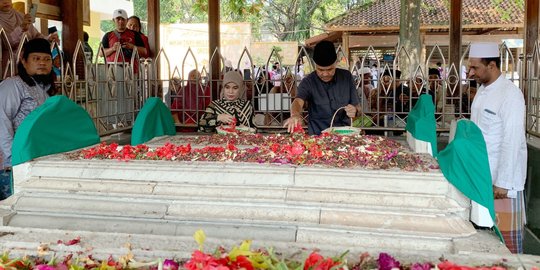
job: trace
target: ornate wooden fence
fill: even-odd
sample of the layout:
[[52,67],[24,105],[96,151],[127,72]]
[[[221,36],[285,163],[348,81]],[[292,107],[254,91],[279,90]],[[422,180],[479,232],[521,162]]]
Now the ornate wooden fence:
[[[135,52],[131,59],[124,59],[120,48],[116,53],[115,61],[109,63],[100,54],[102,46],[91,60],[85,54],[80,41],[74,55],[67,59],[59,53],[61,75],[57,77],[57,85],[62,93],[85,108],[94,120],[101,136],[131,129],[137,113],[149,96],[160,96],[170,108],[177,125],[181,130],[195,131],[200,116],[210,101],[217,98],[221,87],[221,81],[210,78],[211,68],[200,64],[191,49],[187,50],[183,59],[169,59],[165,50],[158,51],[153,59],[141,58]],[[362,109],[362,120],[358,123],[366,130],[394,131],[404,129],[408,114],[421,93],[431,92],[436,108],[436,117],[439,131],[448,131],[451,120],[470,117],[470,106],[476,89],[475,83],[468,79],[466,70],[468,49],[464,51],[460,66],[449,65],[439,46],[434,46],[417,65],[408,65],[412,62],[408,52],[401,47],[396,47],[394,55],[383,57],[372,47],[366,48],[362,54],[356,56],[354,61],[347,59],[341,48],[337,49],[340,68],[350,69],[354,77]],[[260,131],[281,129],[283,121],[289,116],[289,108],[302,77],[314,70],[314,65],[307,49],[302,47],[293,61],[283,61],[275,50],[270,53],[264,66],[269,67],[276,63],[293,62],[297,64],[274,70],[255,65],[248,48],[244,48],[240,58],[230,66],[224,61],[225,57],[216,50],[210,59],[211,63],[216,60],[221,63],[220,74],[229,69],[238,69],[243,75],[246,88],[245,97],[251,100],[256,112],[254,123]],[[501,44],[502,71],[504,75],[525,90],[527,106],[527,130],[530,135],[540,137],[540,88],[538,82],[540,70],[540,48],[537,44],[534,54],[525,60],[514,56],[506,44]],[[23,42],[16,50],[1,44],[3,50],[2,73],[4,78],[14,74]],[[7,35],[0,29],[0,38],[7,44]],[[401,69],[409,71],[400,77],[395,69]],[[433,69],[430,76],[430,68],[436,68],[440,76],[434,76]],[[363,76],[367,71],[376,76]],[[60,50],[55,43],[51,50]],[[529,67],[525,73],[525,63]],[[404,93],[406,97],[396,94]],[[440,67],[435,66],[440,61]]]

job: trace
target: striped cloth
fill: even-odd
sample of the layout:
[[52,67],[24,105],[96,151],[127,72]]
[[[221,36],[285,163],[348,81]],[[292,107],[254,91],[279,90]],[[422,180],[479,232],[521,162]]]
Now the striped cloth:
[[199,121],[199,131],[206,132],[216,132],[216,127],[221,125],[222,123],[217,120],[218,115],[223,113],[233,115],[237,120],[237,126],[243,125],[249,127],[253,127],[252,119],[253,117],[253,108],[251,104],[248,100],[241,99],[237,99],[233,101],[228,101],[223,99],[212,101],[205,111],[203,115]]
[[494,201],[497,220],[497,225],[505,241],[505,244],[512,253],[523,253],[523,246],[524,226],[526,222],[524,199],[523,191],[518,191],[516,198],[497,199]]

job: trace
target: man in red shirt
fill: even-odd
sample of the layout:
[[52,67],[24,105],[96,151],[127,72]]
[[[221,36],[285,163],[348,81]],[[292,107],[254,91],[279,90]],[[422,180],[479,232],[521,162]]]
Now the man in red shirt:
[[[136,49],[141,57],[146,57],[147,52],[140,34],[134,31],[127,29],[127,19],[128,17],[126,11],[122,9],[118,9],[113,12],[113,21],[115,25],[115,30],[106,33],[102,39],[102,43],[107,62],[130,62],[134,50]],[[116,55],[116,51],[120,48],[122,48],[122,54]]]

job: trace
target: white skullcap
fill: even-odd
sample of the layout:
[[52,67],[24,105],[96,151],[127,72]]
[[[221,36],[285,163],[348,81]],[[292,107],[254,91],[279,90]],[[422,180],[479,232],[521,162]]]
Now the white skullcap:
[[497,43],[472,43],[470,47],[469,56],[469,58],[495,58],[500,56],[499,53],[499,47]]
[[364,67],[360,69],[359,69],[358,73],[362,75],[367,73],[371,73],[371,69],[368,67]]

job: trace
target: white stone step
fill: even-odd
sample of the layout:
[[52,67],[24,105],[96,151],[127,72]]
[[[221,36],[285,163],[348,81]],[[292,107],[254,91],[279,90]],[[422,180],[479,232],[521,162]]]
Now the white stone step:
[[[455,228],[461,229],[468,224],[459,217],[451,214],[412,212],[401,209],[372,209],[364,207],[351,208],[297,205],[286,203],[223,202],[214,202],[179,200],[166,200],[123,198],[84,195],[33,193],[22,193],[17,195],[17,199],[13,209],[19,214],[26,213],[76,215],[90,216],[153,219],[159,221],[180,221],[184,220],[214,222],[234,221],[240,223],[293,224],[305,225],[322,224],[346,226],[365,229],[369,228],[405,231],[421,231],[425,233],[447,233],[451,235],[458,233]],[[458,221],[462,223],[461,227],[454,226]]]
[[[57,156],[50,159],[32,163],[25,165],[28,175],[15,176],[16,188],[25,186],[24,182],[37,178],[48,179],[68,179],[77,179],[76,187],[72,186],[76,183],[66,183],[66,188],[78,189],[79,185],[84,185],[84,180],[98,181],[105,186],[99,191],[105,193],[106,183],[117,184],[113,181],[124,180],[130,183],[128,188],[123,186],[110,187],[112,191],[143,193],[164,194],[178,192],[182,193],[183,189],[175,188],[175,185],[184,185],[189,192],[200,193],[192,189],[201,186],[215,186],[222,187],[225,194],[236,188],[231,194],[239,194],[238,198],[243,198],[241,192],[253,192],[262,198],[269,196],[279,199],[287,195],[285,193],[305,190],[309,195],[314,195],[319,188],[326,193],[345,191],[371,192],[375,194],[379,192],[408,195],[412,198],[424,195],[442,196],[454,201],[463,208],[468,208],[469,201],[446,180],[439,171],[423,173],[413,172],[362,170],[345,170],[322,168],[299,168],[288,166],[250,164],[158,162],[150,162],[134,161],[127,162],[94,160],[88,161],[70,161],[62,160]],[[245,187],[248,189],[239,189],[235,187]],[[190,191],[188,185],[194,185]]]
[[37,178],[33,178],[20,184],[19,188],[25,192],[40,193],[49,193],[85,194],[96,196],[105,196],[170,200],[180,198],[185,200],[225,202],[229,201],[240,202],[256,202],[283,203],[299,205],[319,205],[329,207],[342,207],[401,210],[431,213],[438,213],[442,212],[449,213],[463,214],[468,209],[462,206],[455,201],[441,195],[414,194],[372,191],[359,191],[347,189],[328,188],[322,187],[301,188],[297,187],[273,187],[263,188],[255,186],[243,185],[239,186],[205,185],[166,183],[152,181],[144,182],[132,182],[128,180],[59,179],[55,179],[44,177]]
[[[338,169],[307,167],[296,167],[285,165],[252,164],[205,162],[173,162],[132,160],[128,162],[112,160],[92,160],[86,161],[82,160],[70,161],[64,160],[58,157],[29,164],[28,168],[32,176],[52,178],[83,178],[99,180],[116,180],[125,179],[133,182],[153,180],[161,182],[214,185],[248,185],[270,187],[288,186],[303,187],[322,187],[343,188],[366,191],[379,191],[422,194],[447,194],[450,186],[440,171],[424,172],[385,171],[352,169]],[[332,179],[332,184],[327,183]]]
[[199,227],[220,239],[242,239],[249,238],[314,246],[323,245],[342,245],[348,248],[360,245],[366,248],[395,248],[411,250],[438,250],[442,252],[454,252],[456,240],[474,237],[476,232],[468,220],[468,200],[448,182],[438,170],[426,172],[407,172],[396,170],[381,171],[358,169],[340,169],[240,163],[145,161],[87,160],[66,161],[61,154],[35,160],[14,168],[16,195],[1,204],[8,212],[3,220],[9,226],[101,232],[114,232],[177,236],[191,236]]
[[[147,234],[130,234],[115,232],[91,232],[76,230],[46,229],[35,229],[12,227],[0,227],[0,250],[10,250],[10,255],[14,256],[37,255],[39,246],[47,248],[44,253],[49,256],[63,256],[69,254],[78,254],[83,257],[90,255],[99,259],[106,259],[111,255],[117,258],[132,253],[137,261],[171,258],[189,258],[198,247],[192,236],[178,236]],[[445,253],[435,249],[431,245],[425,246],[426,250],[422,251],[408,249],[401,247],[388,247],[384,245],[380,247],[371,248],[364,245],[364,238],[344,238],[344,243],[355,242],[351,246],[328,244],[320,244],[315,247],[304,242],[289,242],[265,240],[254,238],[252,244],[252,249],[274,247],[276,251],[282,253],[284,258],[296,255],[297,260],[302,260],[315,248],[326,256],[338,256],[348,248],[349,252],[347,258],[350,263],[356,263],[360,254],[368,252],[374,256],[379,252],[386,252],[396,257],[402,264],[428,261],[437,262],[441,256],[459,264],[479,265],[484,264],[490,265],[504,258],[505,264],[513,268],[524,266],[526,270],[538,265],[539,256],[521,255],[513,255],[501,244],[488,233],[483,231],[470,238],[462,238],[454,240],[453,250]],[[206,231],[207,239],[204,246],[205,252],[212,252],[216,247],[221,246],[228,248],[239,245],[242,240],[248,238],[237,239],[217,238],[212,232]],[[58,240],[66,241],[80,236],[80,243],[70,246],[57,244]],[[325,232],[313,232],[321,235]],[[408,241],[416,241],[415,238]]]
[[447,224],[437,228],[432,232],[417,232],[394,230],[379,228],[365,228],[330,225],[311,226],[305,225],[289,225],[242,223],[232,220],[219,222],[189,221],[164,221],[158,222],[149,219],[115,218],[107,218],[98,216],[78,215],[61,215],[29,214],[22,212],[12,218],[8,226],[20,227],[87,231],[100,232],[181,236],[189,236],[199,229],[203,229],[207,234],[219,239],[255,239],[259,241],[272,241],[290,243],[303,243],[316,247],[320,245],[335,245],[339,243],[345,249],[354,246],[360,245],[366,248],[395,248],[422,251],[434,249],[443,252],[452,252],[454,239],[467,237],[476,233],[473,228],[468,234],[460,233],[442,232],[452,225],[458,225],[453,228],[454,232],[458,231],[460,224]]

